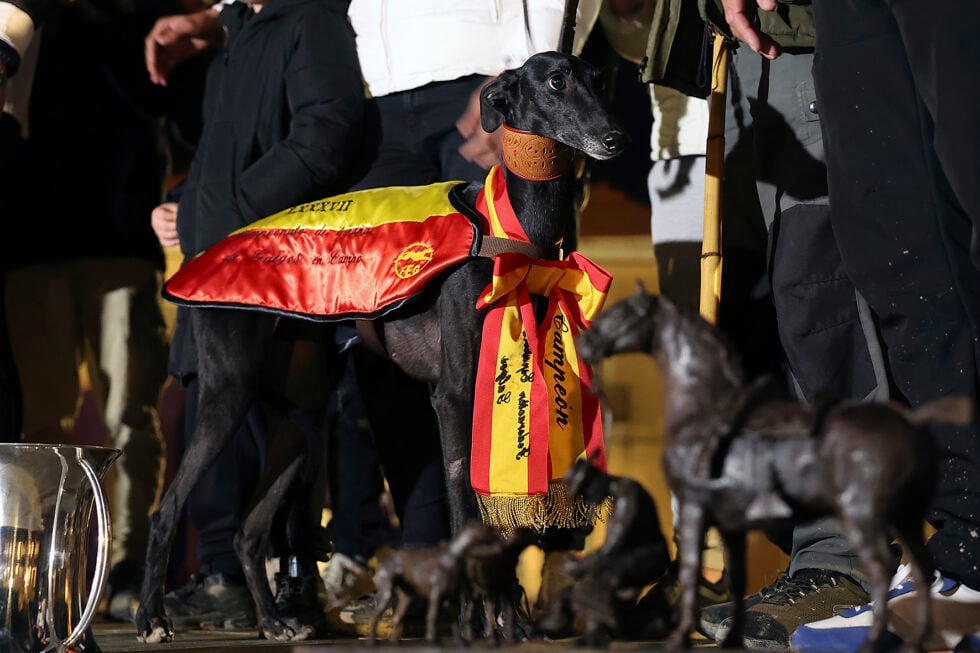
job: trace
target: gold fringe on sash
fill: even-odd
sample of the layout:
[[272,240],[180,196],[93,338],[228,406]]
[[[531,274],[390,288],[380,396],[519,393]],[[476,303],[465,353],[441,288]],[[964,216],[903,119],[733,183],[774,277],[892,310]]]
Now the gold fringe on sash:
[[569,496],[567,485],[563,479],[554,479],[549,482],[548,494],[525,495],[490,495],[476,494],[477,501],[483,521],[507,536],[519,528],[528,528],[543,534],[548,528],[578,528],[592,526],[598,521],[605,522],[612,509],[613,502],[610,496],[597,505]]

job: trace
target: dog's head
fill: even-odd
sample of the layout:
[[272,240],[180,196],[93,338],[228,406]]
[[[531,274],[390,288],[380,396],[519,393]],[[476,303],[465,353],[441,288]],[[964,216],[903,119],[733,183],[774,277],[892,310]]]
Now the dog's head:
[[600,70],[579,58],[554,52],[534,54],[522,67],[504,72],[484,88],[481,94],[481,117],[483,129],[491,133],[504,123],[514,128],[553,139],[597,159],[609,159],[624,151],[629,142],[629,137],[610,115],[603,94],[603,78]]
[[595,452],[586,459],[581,458],[573,464],[564,477],[570,496],[579,497],[590,503],[599,504],[609,495],[609,477],[597,467],[598,454]]
[[591,364],[596,364],[604,358],[620,353],[637,352],[655,353],[659,346],[656,341],[657,333],[657,319],[662,312],[676,313],[676,307],[666,298],[649,294],[645,290],[642,283],[638,281],[636,293],[603,310],[595,319],[589,328],[576,337],[576,348],[582,359]]

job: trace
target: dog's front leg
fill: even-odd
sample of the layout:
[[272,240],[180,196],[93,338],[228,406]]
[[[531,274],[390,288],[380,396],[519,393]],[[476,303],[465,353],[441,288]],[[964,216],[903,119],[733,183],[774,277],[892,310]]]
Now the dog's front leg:
[[679,582],[682,590],[679,609],[679,624],[668,642],[668,650],[677,651],[690,645],[689,637],[693,629],[696,612],[697,591],[704,531],[704,508],[689,499],[681,498],[678,520],[679,544]]
[[441,335],[441,356],[440,373],[432,391],[431,400],[438,419],[450,515],[450,525],[453,535],[461,532],[466,522],[480,518],[469,479],[471,450],[473,409],[477,366],[482,335],[483,313],[475,308],[475,299],[483,289],[491,276],[484,277],[478,272],[469,273],[465,269],[446,280],[439,298],[438,312]]

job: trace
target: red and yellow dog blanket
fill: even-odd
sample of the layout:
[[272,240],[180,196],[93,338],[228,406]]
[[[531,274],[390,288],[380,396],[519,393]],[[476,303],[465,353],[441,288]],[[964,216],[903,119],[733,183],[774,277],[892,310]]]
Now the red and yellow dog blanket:
[[[401,306],[442,272],[476,255],[483,235],[529,242],[508,200],[499,165],[491,171],[475,205],[480,219],[473,220],[453,206],[452,190],[459,182],[359,191],[293,207],[237,231],[186,264],[165,284],[164,296],[183,305],[236,306],[324,321],[377,317]],[[475,391],[471,472],[471,483],[486,521],[506,530],[518,527],[577,527],[591,524],[596,516],[594,507],[568,498],[561,477],[581,454],[599,452],[598,464],[604,466],[602,426],[598,400],[590,390],[591,374],[575,353],[574,338],[601,308],[612,278],[601,268],[576,252],[562,261],[534,260],[523,254],[506,253],[495,256],[493,279],[477,300],[476,308],[487,309]],[[538,324],[531,304],[531,294],[547,298],[546,318]]]
[[177,304],[252,308],[328,322],[351,318],[375,318],[397,308],[424,288],[434,277],[476,254],[478,226],[450,203],[450,190],[461,182],[448,182],[424,186],[387,188],[358,191],[292,207],[240,229],[185,264],[165,285],[163,296]]

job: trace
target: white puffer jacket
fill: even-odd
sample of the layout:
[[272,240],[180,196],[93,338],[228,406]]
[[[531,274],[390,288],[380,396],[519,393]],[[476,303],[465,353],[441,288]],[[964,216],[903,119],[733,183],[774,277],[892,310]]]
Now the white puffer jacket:
[[[471,74],[496,75],[506,69],[517,67],[534,53],[557,49],[565,0],[352,0],[348,12],[357,38],[358,54],[363,75],[371,95],[378,96],[420,87],[430,82],[451,80]],[[600,0],[580,0],[574,48],[575,53],[580,51],[598,15]]]

